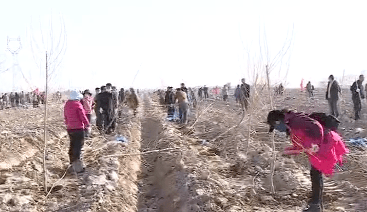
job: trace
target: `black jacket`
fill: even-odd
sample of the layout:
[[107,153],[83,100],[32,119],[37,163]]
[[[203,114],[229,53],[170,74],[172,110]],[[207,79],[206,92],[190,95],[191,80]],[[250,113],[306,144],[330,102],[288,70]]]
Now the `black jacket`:
[[[359,81],[361,80],[357,80],[357,81],[353,83],[350,89],[352,93],[352,98],[360,98],[364,99],[365,98],[363,85],[361,84],[363,83]],[[355,90],[360,89],[359,93]]]
[[[331,86],[330,91],[330,97],[331,97],[330,99],[334,100],[338,100],[339,98],[339,93],[341,90],[339,85],[337,81],[334,80]],[[326,97],[327,101],[329,98],[328,99],[329,92],[328,94],[330,83],[329,81],[328,84],[326,92]]]
[[107,92],[103,92],[99,94],[98,93],[97,101],[97,105],[99,108],[97,109],[101,108],[105,111],[111,111],[113,108],[113,100],[112,93]]
[[175,97],[173,92],[171,91],[166,91],[165,98],[165,104],[174,104],[175,102]]
[[245,83],[243,84],[241,84],[241,97],[245,98],[249,98],[250,96],[250,85]]

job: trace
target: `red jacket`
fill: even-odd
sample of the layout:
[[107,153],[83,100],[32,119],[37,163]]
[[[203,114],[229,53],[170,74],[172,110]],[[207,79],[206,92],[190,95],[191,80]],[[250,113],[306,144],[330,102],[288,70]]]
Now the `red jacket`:
[[67,127],[68,130],[87,129],[85,128],[89,127],[89,122],[86,116],[85,110],[84,110],[83,106],[80,101],[76,100],[75,101],[71,100],[68,100],[65,104],[64,109],[64,113],[65,123]]
[[92,97],[84,97],[81,101],[86,114],[91,114],[92,112],[93,107],[94,105],[94,101]]
[[[285,122],[287,126],[290,130],[293,146],[286,148],[285,154],[298,154],[302,152],[306,152],[308,154],[310,163],[318,170],[326,175],[331,176],[333,172],[335,164],[342,163],[343,155],[349,152],[347,148],[346,148],[342,139],[336,132],[328,130],[324,130],[323,126],[318,122],[310,118],[306,115],[301,113],[295,113],[291,112],[285,114]],[[312,150],[314,146],[318,146],[316,149]]]

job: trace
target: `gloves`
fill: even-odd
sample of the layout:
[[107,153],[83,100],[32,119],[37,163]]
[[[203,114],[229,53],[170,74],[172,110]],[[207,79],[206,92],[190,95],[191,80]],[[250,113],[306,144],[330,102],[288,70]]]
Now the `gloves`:
[[360,90],[361,89],[356,89],[356,93],[357,91],[359,94]]
[[87,127],[87,134],[91,134],[91,127]]

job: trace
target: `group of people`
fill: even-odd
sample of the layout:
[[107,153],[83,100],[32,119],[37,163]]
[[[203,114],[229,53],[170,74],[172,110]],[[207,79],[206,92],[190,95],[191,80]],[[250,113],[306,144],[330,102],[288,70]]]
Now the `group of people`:
[[167,107],[167,109],[168,119],[174,121],[175,119],[175,115],[176,111],[175,106],[176,102],[178,102],[178,121],[183,124],[187,124],[188,120],[189,107],[192,105],[192,107],[196,107],[196,98],[194,93],[192,89],[191,88],[187,88],[184,83],[181,83],[181,87],[178,88],[177,87],[175,93],[172,86],[168,86],[164,97],[164,103]]
[[134,116],[136,115],[138,106],[139,104],[137,95],[135,94],[135,90],[132,88],[125,92],[123,88],[119,91],[110,83],[107,84],[95,89],[95,95],[94,97],[88,88],[84,92],[72,91],[70,94],[69,98],[64,107],[64,114],[65,122],[70,140],[69,158],[70,162],[70,167],[76,172],[81,172],[84,170],[84,166],[81,160],[81,150],[84,144],[84,139],[90,135],[91,131],[91,117],[94,110],[96,118],[96,125],[98,130],[102,133],[110,134],[115,130],[117,117],[120,115],[119,110],[119,105],[126,103],[133,110]]
[[11,108],[17,108],[22,107],[27,108],[28,106],[33,104],[33,107],[38,107],[40,103],[41,104],[45,104],[45,92],[35,92],[37,91],[30,92],[26,92],[22,91],[20,92],[12,92],[8,93],[0,94],[0,108],[1,110]]
[[[354,107],[354,119],[358,121],[361,117],[362,101],[365,97],[365,93],[367,92],[367,83],[365,88],[363,87],[364,75],[360,75],[358,80],[357,80],[351,85],[350,90],[352,94],[352,99]],[[335,80],[333,75],[330,75],[328,79],[329,80],[328,82],[326,94],[326,98],[328,101],[329,106],[330,110],[330,113],[336,117],[340,116],[339,115],[338,107],[337,103],[339,99],[339,94],[341,93],[341,89],[337,81]]]

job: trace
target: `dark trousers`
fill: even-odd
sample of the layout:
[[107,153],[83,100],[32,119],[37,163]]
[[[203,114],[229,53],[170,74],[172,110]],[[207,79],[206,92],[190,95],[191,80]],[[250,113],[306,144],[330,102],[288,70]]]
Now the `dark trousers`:
[[209,98],[208,92],[204,92],[204,98],[206,98],[204,99]]
[[248,110],[248,104],[249,106],[248,98],[244,98],[240,100],[241,106],[244,111],[244,109]]
[[179,104],[179,111],[180,123],[186,124],[187,123],[188,109],[188,104],[187,102],[183,102]]
[[96,118],[96,125],[99,130],[102,130],[102,124],[101,113],[97,110],[95,110]]
[[85,133],[83,129],[78,129],[80,130],[68,130],[68,134],[70,139],[70,143],[69,154],[70,164],[77,160],[80,160],[81,152],[82,148],[84,144],[84,133]]
[[361,103],[361,99],[358,97],[353,97],[352,100],[353,100],[355,115],[355,120],[360,119],[360,114],[362,106]]
[[323,186],[323,180],[322,173],[316,169],[312,166],[311,167],[311,171],[310,171],[312,186],[312,191],[311,204],[318,204],[322,205]]
[[328,99],[329,106],[330,110],[330,114],[336,117],[340,116],[339,115],[337,104],[337,101],[339,100],[334,99],[330,99],[332,98]]

